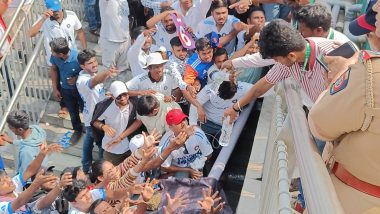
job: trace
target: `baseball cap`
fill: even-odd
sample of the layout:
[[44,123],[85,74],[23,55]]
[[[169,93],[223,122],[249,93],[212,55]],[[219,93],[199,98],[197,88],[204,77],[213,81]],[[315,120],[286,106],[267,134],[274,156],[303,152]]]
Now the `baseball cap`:
[[132,153],[142,146],[144,143],[144,136],[141,134],[139,134],[135,136],[130,140],[129,145],[129,149],[130,149]]
[[187,115],[183,113],[181,109],[173,109],[169,111],[166,116],[166,121],[169,126],[174,125],[176,125],[180,123],[186,118],[187,118]]
[[155,52],[154,53],[150,53],[147,58],[147,63],[145,67],[144,68],[144,69],[151,65],[157,65],[162,64],[167,62],[169,60],[164,60],[162,57],[161,53]]
[[365,14],[361,15],[356,19],[352,21],[349,25],[349,30],[354,36],[358,36],[366,34],[376,30],[375,24],[376,20],[376,12],[372,10],[373,5],[378,1],[376,0],[370,0],[367,7]]
[[127,93],[128,91],[128,90],[125,83],[120,81],[115,81],[111,83],[109,90],[114,98],[117,98],[120,94]]
[[61,0],[45,0],[45,4],[47,8],[47,9],[51,9],[53,11],[60,11],[62,9],[61,4]]

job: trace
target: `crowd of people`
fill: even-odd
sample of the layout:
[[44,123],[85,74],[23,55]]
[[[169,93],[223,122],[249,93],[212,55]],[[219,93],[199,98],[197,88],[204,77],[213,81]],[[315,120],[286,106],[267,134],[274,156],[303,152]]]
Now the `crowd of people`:
[[[322,154],[327,141],[343,141],[334,152],[336,162],[332,163],[332,178],[346,213],[361,213],[380,209],[377,148],[374,144],[379,135],[378,119],[377,70],[367,66],[377,66],[376,53],[363,52],[361,63],[373,60],[364,66],[348,67],[358,61],[358,53],[349,59],[336,56],[324,56],[328,69],[318,59],[351,39],[331,27],[332,19],[330,7],[323,2],[305,1],[201,0],[146,0],[142,1],[124,0],[84,0],[89,32],[98,37],[104,71],[98,71],[99,65],[96,52],[87,47],[85,29],[75,13],[62,7],[61,0],[45,0],[46,10],[29,30],[29,37],[42,35],[51,77],[54,98],[60,102],[59,116],[64,118],[69,115],[74,132],[70,140],[74,145],[83,137],[82,166],[67,166],[58,177],[52,167],[47,165],[46,155],[63,151],[60,144],[46,144],[46,132],[37,125],[30,125],[28,112],[21,110],[12,111],[7,118],[8,128],[18,137],[14,139],[4,132],[0,137],[0,145],[14,144],[19,146],[15,176],[11,178],[0,164],[0,213],[145,213],[148,209],[162,213],[228,213],[227,204],[212,183],[206,178],[222,147],[218,140],[223,130],[223,119],[233,124],[245,106],[263,95],[279,82],[292,77],[301,86],[303,102],[309,114],[309,121],[318,149]],[[367,34],[372,50],[379,51],[380,34],[375,33],[376,12],[380,10],[376,0],[372,0],[365,14],[350,24],[350,31],[356,35]],[[162,188],[164,181],[173,177],[202,183],[201,188],[190,187],[186,195],[171,184]],[[352,151],[360,152],[360,163],[368,163],[368,170],[345,157]],[[350,108],[361,114],[355,119],[348,119],[341,108]],[[360,205],[349,204],[351,187],[361,201]],[[11,0],[0,0],[0,15],[4,15]],[[306,208],[301,191],[296,209],[300,212]],[[348,142],[366,140],[367,149],[355,142],[347,147]],[[98,157],[92,157],[94,145],[98,146]],[[0,35],[7,29],[2,17]],[[347,177],[361,181],[360,185],[347,181]],[[366,68],[371,76],[367,78]],[[352,137],[345,135],[352,132]]]

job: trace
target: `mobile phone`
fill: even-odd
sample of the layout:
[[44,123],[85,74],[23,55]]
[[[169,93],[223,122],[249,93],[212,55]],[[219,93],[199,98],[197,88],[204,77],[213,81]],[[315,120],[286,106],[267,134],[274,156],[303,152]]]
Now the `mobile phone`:
[[328,53],[327,52],[327,56],[340,56],[345,58],[349,58],[351,57],[358,51],[354,45],[350,40],[349,42],[347,42],[337,48],[333,50]]
[[[335,49],[326,54],[328,56],[340,56],[345,58],[349,58],[353,56],[358,50],[357,49],[351,41],[347,42]],[[326,62],[324,60],[324,55],[320,54],[316,59],[325,70],[328,71],[328,67]]]
[[324,55],[322,54],[320,54],[316,59],[321,66],[327,71],[328,71],[328,67],[326,62],[324,60]]

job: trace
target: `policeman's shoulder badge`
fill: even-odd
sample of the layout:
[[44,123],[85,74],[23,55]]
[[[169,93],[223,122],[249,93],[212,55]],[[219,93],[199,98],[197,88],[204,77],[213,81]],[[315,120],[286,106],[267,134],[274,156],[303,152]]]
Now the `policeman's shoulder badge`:
[[349,68],[346,72],[341,75],[335,82],[335,83],[330,86],[330,95],[333,95],[341,91],[347,87],[349,80],[349,79],[351,68]]

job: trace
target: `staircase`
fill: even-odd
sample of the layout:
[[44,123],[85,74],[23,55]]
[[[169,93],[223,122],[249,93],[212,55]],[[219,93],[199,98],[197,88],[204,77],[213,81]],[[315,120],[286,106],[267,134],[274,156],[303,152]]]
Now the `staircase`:
[[[47,106],[40,116],[39,126],[45,130],[47,135],[46,139],[49,144],[53,143],[57,143],[68,132],[73,132],[71,123],[69,115],[67,119],[58,118],[58,112],[60,108],[59,102],[54,100],[52,95],[46,104],[40,103]],[[63,153],[56,153],[49,156],[49,166],[55,166],[55,172],[60,173],[65,167],[72,166],[81,166],[81,160],[83,143],[85,136],[84,132],[82,136],[78,142],[64,149]],[[99,65],[98,70],[102,72],[105,68],[102,65],[101,59],[100,48],[97,42],[98,38],[87,31],[87,23],[82,21],[83,29],[85,30],[87,42],[87,47],[96,51],[96,55]],[[2,152],[1,154],[5,162],[7,168],[6,169],[8,173],[13,174],[15,169],[15,163],[14,156],[10,152],[6,153]],[[98,156],[98,149],[95,145],[93,152],[93,157],[95,160]],[[77,41],[77,46],[81,47],[80,41]],[[82,114],[79,115],[83,122]],[[6,103],[2,103],[2,105],[6,106]]]

